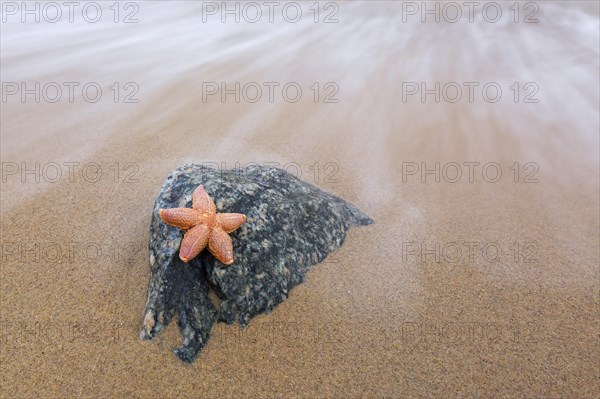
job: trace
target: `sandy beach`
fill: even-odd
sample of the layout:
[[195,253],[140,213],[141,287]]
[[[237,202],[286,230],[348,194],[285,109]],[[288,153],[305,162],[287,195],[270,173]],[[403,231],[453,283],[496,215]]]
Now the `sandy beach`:
[[[2,2],[0,154],[1,158],[0,389],[1,398],[161,397],[178,398],[596,398],[600,393],[600,179],[599,172],[600,42],[599,11],[597,2],[521,2],[516,12],[512,2],[498,2],[501,16],[483,2],[471,11],[460,1],[453,10],[440,3],[427,3],[440,15],[423,15],[419,2],[321,2],[317,12],[312,2],[281,2],[272,12],[260,1],[257,10],[230,1],[232,14],[225,14],[220,2],[141,2],[124,3],[98,2],[101,12],[83,2],[70,17],[65,6],[58,20],[56,11],[37,3],[39,15],[24,15],[20,2]],[[255,317],[246,330],[220,323],[213,328],[210,341],[192,365],[183,364],[171,351],[182,340],[175,320],[151,342],[139,338],[150,274],[148,254],[149,226],[155,198],[168,173],[188,161],[230,169],[254,163],[277,166],[356,205],[376,222],[369,226],[352,228],[342,248],[310,271],[286,301],[269,314]]]

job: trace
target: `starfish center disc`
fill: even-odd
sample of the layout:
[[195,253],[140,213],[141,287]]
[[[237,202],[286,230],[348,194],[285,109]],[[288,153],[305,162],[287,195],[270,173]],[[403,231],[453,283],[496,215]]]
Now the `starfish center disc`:
[[207,213],[201,213],[199,219],[199,224],[203,224],[212,229],[215,225],[216,221],[216,215],[214,215]]

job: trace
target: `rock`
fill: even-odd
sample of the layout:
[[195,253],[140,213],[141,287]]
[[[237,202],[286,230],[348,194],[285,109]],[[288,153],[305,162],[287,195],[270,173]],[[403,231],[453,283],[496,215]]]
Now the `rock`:
[[[173,172],[166,180],[156,200],[150,230],[150,254],[151,276],[141,338],[150,340],[178,314],[183,344],[173,352],[182,360],[191,363],[206,344],[213,323],[218,320],[230,324],[237,320],[245,327],[251,318],[261,313],[270,311],[288,297],[291,288],[303,282],[305,274],[311,266],[320,262],[329,254],[341,246],[351,224],[368,225],[373,221],[352,205],[307,183],[280,169],[255,166],[242,170],[217,170],[200,165],[186,164]],[[234,263],[228,267],[218,261],[206,250],[188,263],[181,262],[178,255],[182,231],[163,222],[159,216],[160,208],[191,207],[191,193],[201,183],[215,202],[218,212],[244,213],[247,217],[246,223],[233,233]],[[208,296],[209,290],[214,291],[220,300],[219,311]]]

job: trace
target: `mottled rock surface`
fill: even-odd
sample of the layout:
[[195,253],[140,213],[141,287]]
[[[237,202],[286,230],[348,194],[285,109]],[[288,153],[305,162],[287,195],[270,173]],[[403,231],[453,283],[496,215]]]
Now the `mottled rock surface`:
[[[150,339],[169,323],[174,314],[178,314],[183,343],[175,352],[182,361],[191,362],[206,344],[213,322],[221,321],[231,324],[237,319],[243,327],[256,315],[269,311],[286,299],[291,288],[303,282],[304,275],[311,266],[318,263],[342,245],[351,224],[366,225],[372,223],[371,219],[352,205],[337,197],[321,190],[280,169],[255,166],[240,170],[218,170],[199,165],[186,164],[173,172],[166,180],[156,200],[150,230],[150,254],[151,276],[141,338]],[[187,265],[177,257],[183,232],[163,222],[159,216],[160,208],[191,207],[191,193],[201,183],[215,202],[218,212],[243,213],[247,215],[247,222],[233,233],[234,263],[226,267],[205,250]],[[209,290],[215,291],[221,301],[218,309],[208,296]]]

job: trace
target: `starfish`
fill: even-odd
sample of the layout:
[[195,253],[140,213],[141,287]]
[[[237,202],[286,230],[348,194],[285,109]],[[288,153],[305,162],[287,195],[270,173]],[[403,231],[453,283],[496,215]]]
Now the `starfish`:
[[246,220],[246,215],[238,213],[216,213],[216,207],[212,199],[205,190],[203,186],[199,185],[192,194],[192,208],[179,208],[161,209],[159,215],[164,222],[185,231],[180,248],[179,257],[184,262],[188,262],[199,254],[206,246],[216,259],[226,265],[231,265],[233,261],[233,247],[232,240],[229,234],[241,226]]

